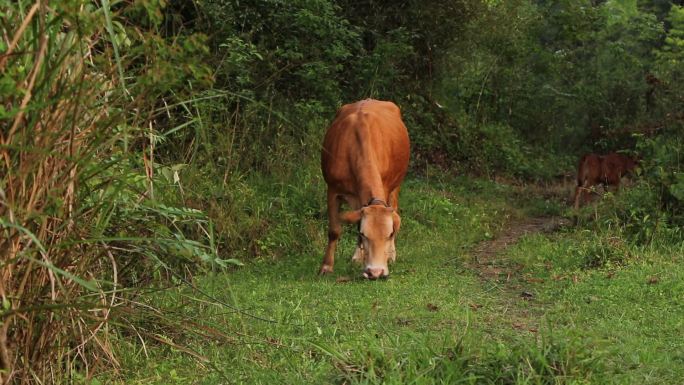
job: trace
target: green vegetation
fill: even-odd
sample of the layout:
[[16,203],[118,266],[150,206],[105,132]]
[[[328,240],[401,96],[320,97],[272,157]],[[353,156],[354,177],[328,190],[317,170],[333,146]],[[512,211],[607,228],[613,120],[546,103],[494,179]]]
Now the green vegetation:
[[[590,355],[585,351],[553,339],[537,341],[511,329],[511,323],[499,311],[497,293],[482,285],[467,267],[467,251],[477,242],[492,236],[501,224],[495,222],[503,217],[520,215],[504,197],[508,189],[494,184],[448,179],[444,181],[412,180],[406,184],[403,231],[397,247],[402,251],[389,279],[379,285],[360,278],[359,269],[349,261],[354,245],[352,236],[344,237],[336,277],[318,278],[314,273],[325,245],[322,240],[313,245],[311,252],[286,255],[274,261],[269,258],[261,259],[229,276],[223,274],[207,276],[196,282],[202,291],[216,295],[220,301],[248,304],[249,312],[271,320],[265,321],[226,311],[223,307],[186,302],[189,291],[168,292],[151,300],[153,304],[167,303],[177,316],[202,325],[199,330],[217,329],[229,336],[227,345],[216,335],[216,343],[191,345],[212,363],[202,368],[191,358],[162,346],[146,350],[133,339],[123,355],[135,371],[128,381],[159,383],[184,383],[196,381],[198,369],[206,383],[220,383],[225,380],[248,383],[438,383],[490,381],[506,383],[517,379],[544,380],[564,375],[580,379],[592,375],[595,365],[573,354]],[[172,336],[187,344],[187,336],[180,334]],[[150,355],[150,360],[140,360],[146,354]],[[501,341],[501,334],[511,338]]]
[[[405,186],[404,228],[397,247],[401,252],[387,282],[369,282],[360,278],[359,269],[349,261],[355,244],[348,231],[343,241],[335,276],[321,278],[314,275],[325,243],[321,236],[306,253],[295,252],[274,258],[262,257],[229,275],[213,274],[196,280],[197,287],[214,298],[191,299],[198,295],[190,289],[167,291],[149,298],[150,304],[168,309],[166,315],[190,324],[199,336],[178,331],[164,335],[175,343],[192,348],[201,359],[165,345],[144,346],[134,338],[122,344],[121,358],[128,369],[125,382],[138,383],[414,383],[533,384],[562,383],[628,384],[637,383],[676,383],[683,373],[680,354],[683,310],[677,299],[682,288],[682,247],[644,248],[628,245],[613,234],[570,228],[554,234],[531,234],[499,255],[492,264],[503,269],[496,278],[483,280],[471,262],[474,245],[502,232],[502,219],[517,222],[550,203],[540,200],[520,201],[513,187],[464,179],[444,178],[440,180],[412,179]],[[250,314],[269,319],[264,321],[228,310],[220,303],[239,303]],[[517,272],[507,278],[506,266]],[[532,293],[532,299],[520,295],[524,292]]]
[[[678,383],[683,376],[681,304],[684,209],[684,87],[684,6],[678,1],[460,0],[456,2],[288,0],[62,0],[0,0],[0,379],[0,383],[493,383],[497,384],[604,383]],[[400,106],[412,140],[411,168],[401,197],[403,223],[397,246],[399,257],[387,282],[365,282],[348,260],[354,239],[349,228],[341,243],[334,277],[315,277],[326,239],[324,185],[319,168],[319,146],[326,127],[341,104],[369,97],[392,100]],[[575,164],[581,153],[616,151],[635,153],[643,160],[631,186],[574,212],[567,206]],[[494,245],[513,230],[550,215],[575,219],[577,224],[546,234],[540,227],[487,255],[477,245]]]
[[[666,248],[643,248],[621,245],[621,238],[604,234],[597,236],[591,235],[586,231],[576,230],[569,233],[549,237],[535,236],[526,239],[510,251],[509,255],[513,260],[526,266],[525,270],[535,284],[533,289],[539,296],[539,301],[546,304],[545,321],[556,333],[582,338],[583,344],[582,351],[589,351],[601,358],[602,373],[611,373],[611,379],[595,383],[654,384],[677,383],[682,376],[682,342],[678,336],[682,333],[684,309],[678,302],[682,288],[682,244]],[[603,267],[595,269],[597,262],[603,262]]]

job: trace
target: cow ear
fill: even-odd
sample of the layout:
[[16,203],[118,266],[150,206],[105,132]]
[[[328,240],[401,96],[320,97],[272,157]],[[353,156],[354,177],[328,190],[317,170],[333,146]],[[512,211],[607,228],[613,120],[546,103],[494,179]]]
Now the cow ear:
[[349,211],[344,212],[340,214],[340,219],[345,223],[351,224],[354,223],[358,223],[361,219],[362,215],[362,211],[360,208],[359,210]]
[[395,211],[392,212],[393,226],[393,230],[395,233],[399,230],[401,223],[401,219],[397,212]]

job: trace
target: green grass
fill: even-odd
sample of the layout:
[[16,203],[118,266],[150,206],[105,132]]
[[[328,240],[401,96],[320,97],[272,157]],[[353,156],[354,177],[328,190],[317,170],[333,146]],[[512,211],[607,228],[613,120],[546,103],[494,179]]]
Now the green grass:
[[[284,383],[289,384],[532,384],[675,383],[684,377],[682,343],[684,311],[681,304],[684,270],[678,267],[680,260],[666,259],[656,251],[628,263],[588,267],[586,254],[597,250],[583,231],[573,229],[551,235],[530,235],[505,251],[502,261],[523,267],[513,283],[482,281],[468,264],[470,250],[480,241],[494,237],[511,218],[561,212],[562,204],[515,193],[513,187],[464,178],[408,179],[402,191],[402,227],[397,244],[398,258],[387,281],[370,282],[360,279],[360,268],[349,261],[354,247],[354,234],[348,227],[339,246],[334,275],[322,278],[315,275],[324,249],[325,219],[321,216],[315,229],[303,228],[298,236],[311,238],[310,249],[292,254],[279,250],[263,255],[236,270],[197,277],[194,284],[208,297],[188,288],[167,290],[143,299],[151,305],[165,309],[165,317],[179,321],[179,330],[157,330],[143,322],[139,329],[187,347],[208,360],[204,363],[166,344],[151,342],[143,346],[137,338],[121,338],[119,355],[123,369],[121,377],[125,383],[160,384]],[[518,297],[519,290],[533,291],[535,297],[529,301]],[[248,314],[234,312],[217,302],[235,304]],[[520,322],[540,326],[532,330],[518,327]],[[659,282],[647,283],[655,275]],[[205,337],[187,331],[200,331]]]
[[[682,245],[665,248],[647,248],[625,245],[611,235],[572,229],[564,233],[547,236],[537,235],[528,237],[509,250],[508,256],[513,260],[526,266],[525,271],[539,297],[539,301],[546,306],[546,321],[557,334],[585,341],[586,348],[602,355],[606,373],[610,373],[611,383],[630,384],[678,384],[684,376],[684,314],[684,275]],[[605,262],[601,267],[594,266],[597,260]]]

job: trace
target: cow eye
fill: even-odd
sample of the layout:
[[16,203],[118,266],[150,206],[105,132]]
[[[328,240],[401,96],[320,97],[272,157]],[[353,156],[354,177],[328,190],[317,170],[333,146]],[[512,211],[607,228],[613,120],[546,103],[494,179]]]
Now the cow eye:
[[366,235],[363,233],[359,233],[359,236],[363,239],[367,239]]
[[395,233],[393,230],[389,236],[390,239],[394,237]]

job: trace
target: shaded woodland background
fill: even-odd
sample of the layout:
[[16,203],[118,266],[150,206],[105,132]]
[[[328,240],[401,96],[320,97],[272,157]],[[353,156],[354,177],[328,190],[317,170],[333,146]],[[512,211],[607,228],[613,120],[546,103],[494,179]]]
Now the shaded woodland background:
[[319,145],[325,129],[340,105],[368,97],[394,101],[401,107],[412,141],[411,175],[424,175],[434,171],[489,178],[502,177],[525,183],[547,183],[572,171],[581,153],[623,150],[643,158],[641,174],[632,192],[613,208],[615,222],[628,242],[681,242],[684,219],[683,127],[684,121],[684,4],[680,1],[461,0],[449,2],[426,1],[232,0],[163,1],[0,0],[0,284],[0,382],[15,383],[93,373],[117,364],[110,337],[113,333],[136,339],[135,326],[139,321],[173,328],[173,322],[134,302],[141,291],[188,283],[196,273],[227,269],[257,256],[320,251],[310,245],[325,234],[317,226],[324,217],[324,185],[319,175]]

